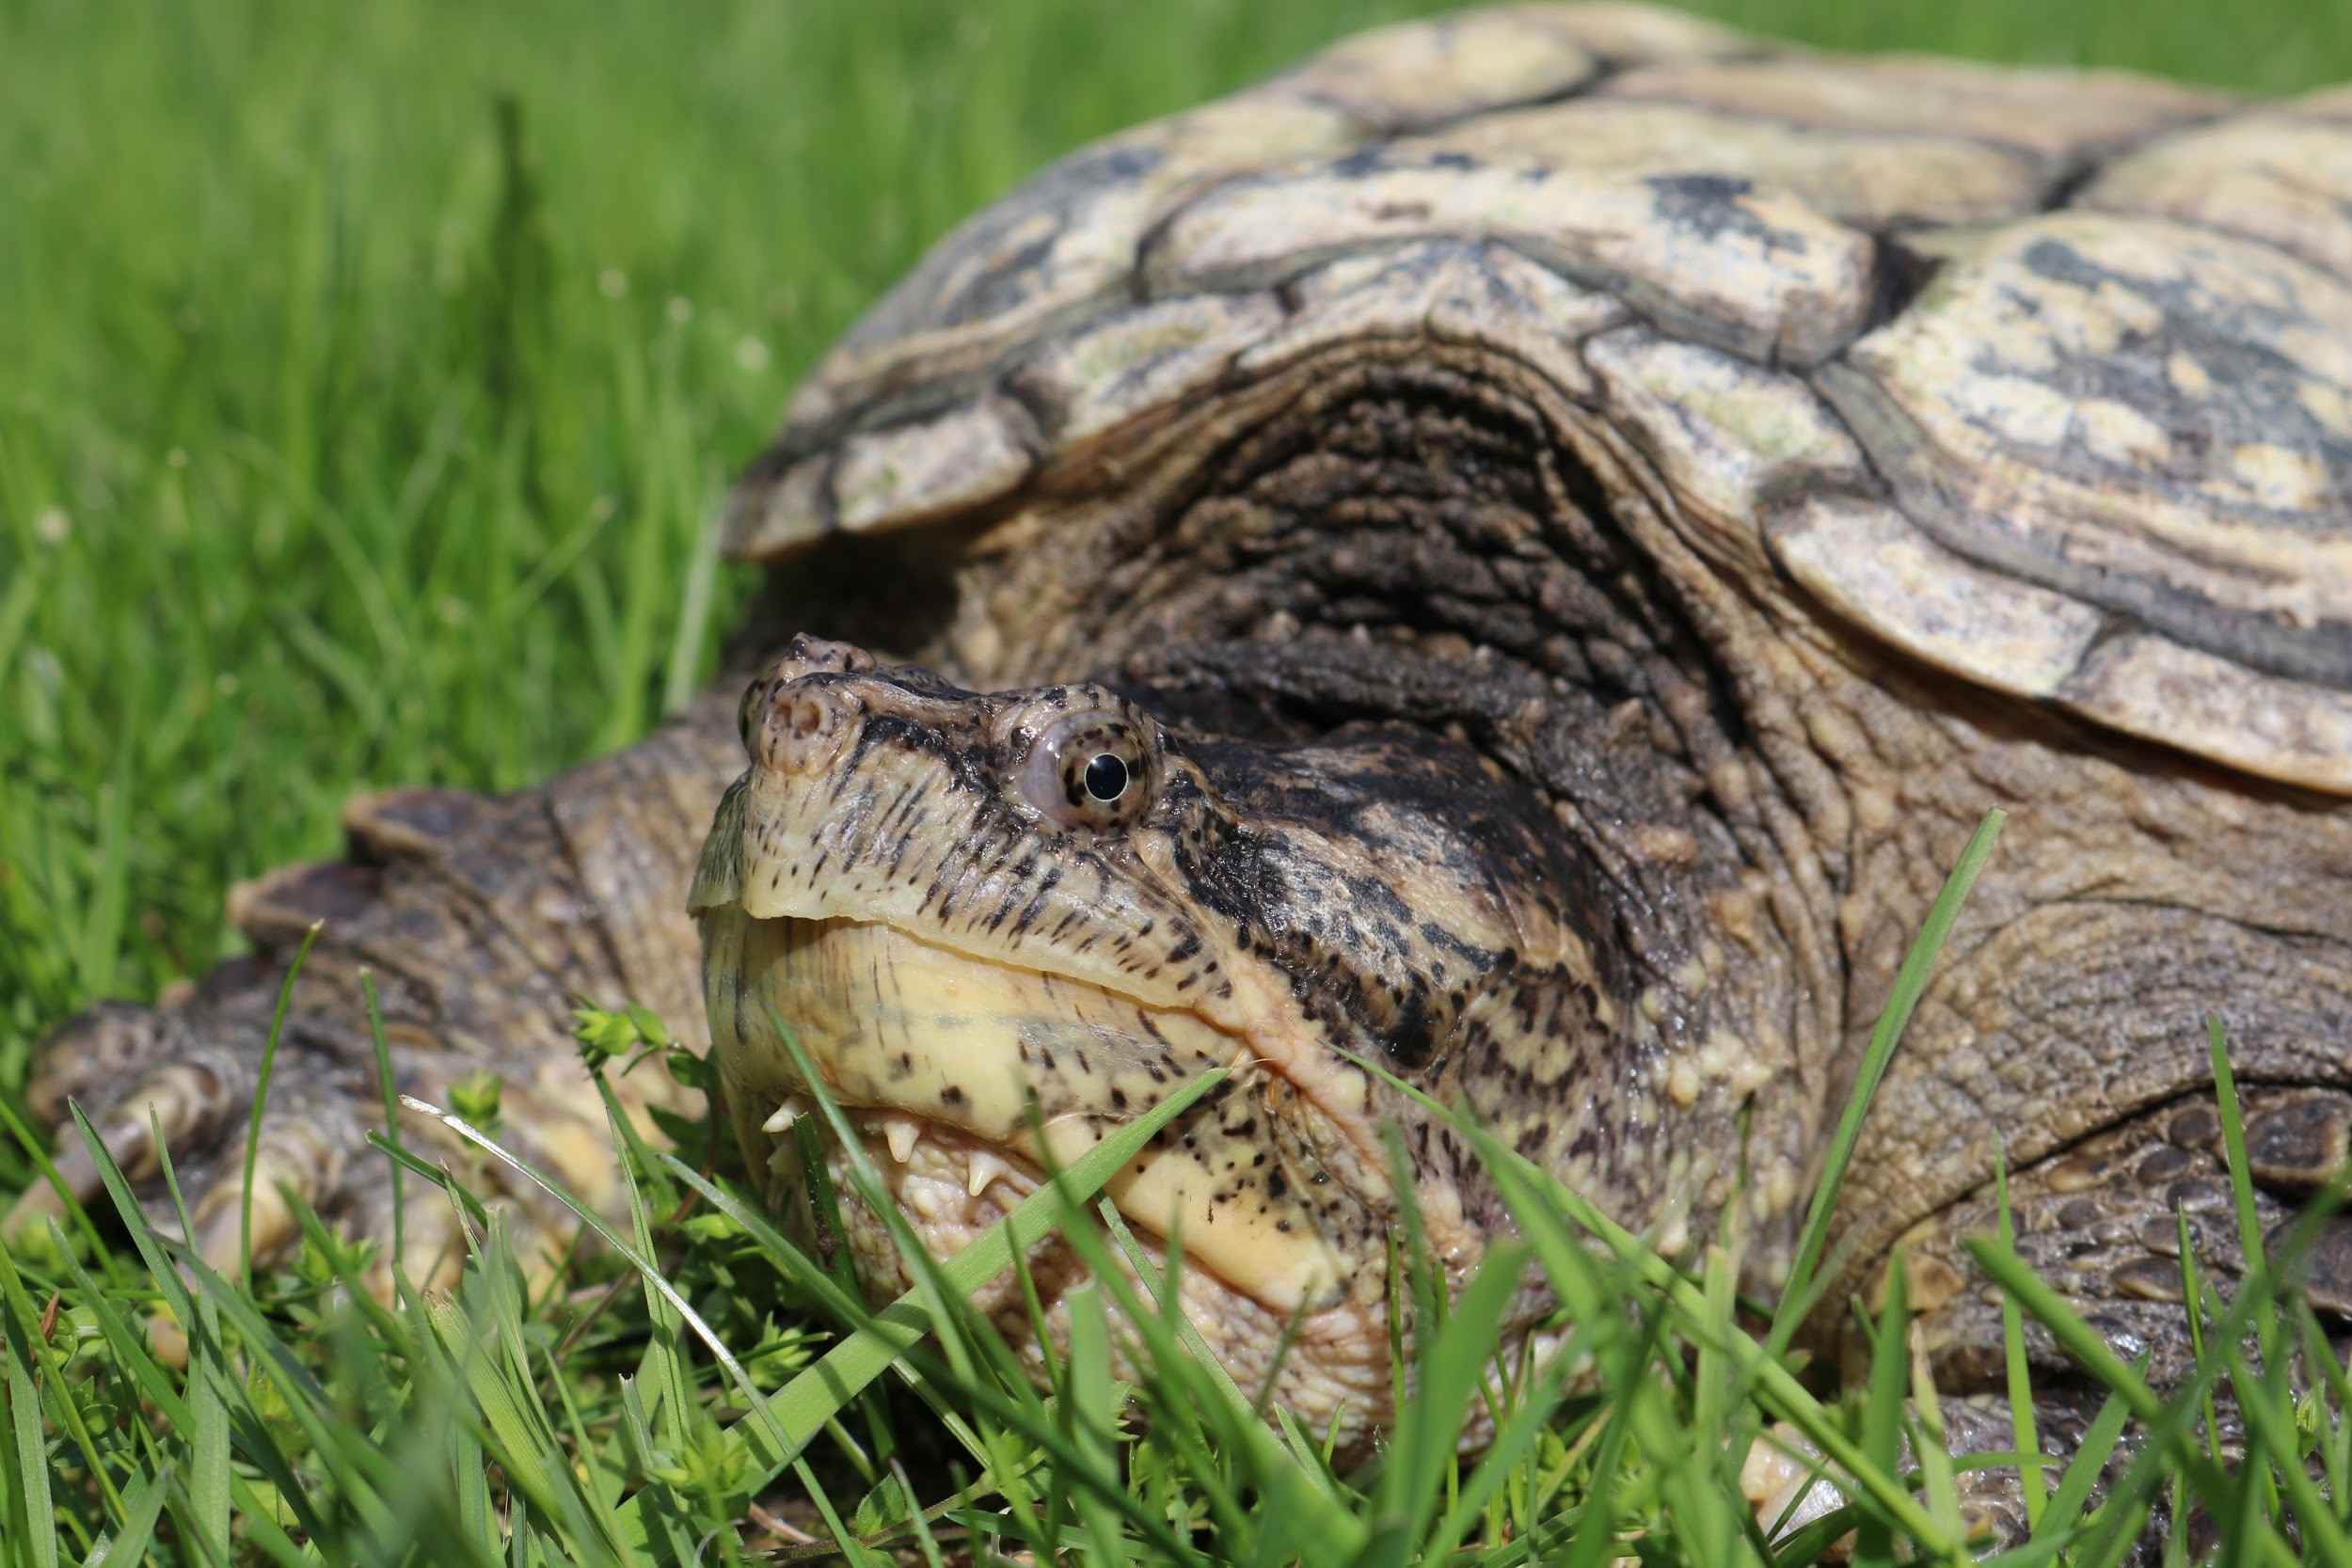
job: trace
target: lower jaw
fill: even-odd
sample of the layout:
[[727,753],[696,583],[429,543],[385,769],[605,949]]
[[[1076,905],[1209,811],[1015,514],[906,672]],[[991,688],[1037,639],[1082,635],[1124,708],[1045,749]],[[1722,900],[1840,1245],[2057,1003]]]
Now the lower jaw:
[[[1319,1434],[1334,1430],[1342,1452],[1363,1452],[1374,1436],[1392,1426],[1395,1417],[1385,1291],[1356,1290],[1340,1305],[1295,1315],[1270,1307],[1192,1259],[1179,1259],[1176,1279],[1182,1310],[1209,1351],[1251,1398],[1272,1379],[1271,1398]],[[941,1261],[955,1256],[1043,1185],[1036,1167],[949,1127],[884,1111],[845,1110],[887,1200],[930,1256]],[[1041,1341],[1016,1273],[1008,1269],[982,1284],[969,1298],[974,1310],[988,1318],[1043,1386],[1046,1357],[1067,1354],[1069,1293],[1094,1276],[1058,1230],[1029,1249],[1024,1261],[1045,1319]],[[861,1285],[877,1307],[915,1284],[895,1230],[863,1198],[850,1155],[828,1137],[825,1162],[846,1243]],[[787,1212],[806,1217],[804,1181],[796,1139],[783,1138],[769,1157],[770,1192]],[[1155,1274],[1167,1277],[1168,1248],[1158,1237],[1137,1229],[1136,1242]],[[1134,1336],[1114,1335],[1115,1375],[1132,1380],[1137,1373],[1122,1347]],[[1154,1291],[1122,1266],[1136,1300],[1153,1300]],[[1116,1323],[1124,1318],[1115,1291],[1104,1293]]]
[[[1212,1068],[1233,1073],[1215,1097],[1189,1109],[1105,1185],[1105,1195],[1140,1227],[1165,1235],[1181,1227],[1189,1258],[1242,1295],[1279,1314],[1327,1309],[1355,1299],[1364,1257],[1383,1246],[1379,1197],[1348,1129],[1239,1039],[1185,1012],[1153,1008],[1093,985],[937,948],[883,925],[839,920],[751,919],[732,905],[705,912],[706,988],[716,1057],[744,1150],[756,1162],[767,1160],[779,1122],[761,1127],[760,1107],[804,1096],[803,1063],[883,1149],[926,1157],[877,1160],[908,1184],[899,1206],[940,1255],[955,1251],[1000,1213],[990,1192],[1051,1161],[1066,1164]],[[787,1022],[803,1051],[796,1061],[780,1026]]]
[[[1030,1164],[957,1129],[892,1111],[846,1106],[842,1113],[859,1138],[866,1166],[879,1177],[882,1192],[933,1259],[951,1259],[1040,1188],[1041,1178]],[[858,1200],[860,1179],[846,1152],[829,1135],[825,1141],[828,1183],[843,1208],[842,1220],[861,1276],[879,1298],[897,1293],[866,1266],[871,1260],[886,1258],[898,1275],[896,1241],[868,1206]],[[784,1136],[773,1143],[766,1160],[771,1201],[793,1214],[808,1202],[798,1139]],[[772,1130],[816,1112],[803,1097],[795,1095],[768,1125]]]

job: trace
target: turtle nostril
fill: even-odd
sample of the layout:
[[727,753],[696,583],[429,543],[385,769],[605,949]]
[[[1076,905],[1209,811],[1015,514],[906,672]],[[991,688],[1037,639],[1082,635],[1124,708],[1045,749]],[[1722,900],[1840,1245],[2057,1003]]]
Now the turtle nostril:
[[787,732],[795,740],[804,740],[829,730],[836,716],[837,709],[803,695],[789,705],[787,720]]
[[854,692],[829,682],[804,680],[781,684],[770,696],[759,739],[759,760],[769,768],[784,773],[806,773],[831,763],[862,704]]
[[739,734],[753,760],[780,768],[808,767],[822,759],[815,753],[795,761],[774,750],[780,742],[820,744],[834,733],[844,718],[863,707],[857,697],[830,685],[824,678],[861,674],[880,668],[874,657],[860,648],[803,634],[794,638],[782,657],[746,689],[738,709]]

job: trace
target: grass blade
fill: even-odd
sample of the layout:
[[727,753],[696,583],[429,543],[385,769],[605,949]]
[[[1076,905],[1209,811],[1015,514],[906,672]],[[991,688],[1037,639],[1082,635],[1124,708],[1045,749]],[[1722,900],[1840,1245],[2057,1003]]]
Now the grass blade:
[[[740,1434],[755,1421],[782,1438],[772,1452],[763,1454],[747,1484],[755,1490],[767,1484],[855,1395],[926,1336],[932,1319],[912,1290],[865,1326],[850,1334],[776,1394],[759,1399],[754,1413],[728,1430]],[[1116,1130],[939,1267],[944,1280],[961,1298],[1010,1266],[1014,1251],[1025,1252],[1059,1224],[1064,1205],[1088,1199],[1163,1128],[1229,1075],[1217,1068],[1190,1080],[1139,1118]],[[645,1529],[641,1492],[623,1504],[616,1517],[616,1531],[627,1551],[644,1551],[653,1544]],[[683,1164],[674,1167],[685,1179]]]
[[167,1460],[153,1472],[142,1475],[128,1496],[119,1528],[102,1548],[86,1560],[85,1568],[136,1568],[146,1554],[168,1491],[172,1473]]
[[313,921],[299,944],[278,991],[257,1073],[244,1153],[239,1217],[239,1283],[249,1291],[252,1283],[251,1226],[254,1180],[266,1104],[277,1053],[292,995],[305,960],[324,927],[324,920]]
[[[362,966],[358,973],[385,1120],[385,1139],[396,1152],[401,1149],[398,1092],[374,976],[372,971]],[[406,1234],[405,1191],[407,1169],[402,1158],[394,1157],[391,1173],[391,1227],[389,1258],[396,1269],[405,1262]]]
[[27,1364],[38,1370],[41,1385],[50,1391],[54,1424],[62,1428],[83,1456],[87,1467],[99,1485],[108,1507],[119,1520],[122,1515],[123,1501],[97,1451],[94,1438],[81,1411],[65,1386],[60,1358],[42,1329],[43,1314],[35,1308],[9,1252],[0,1247],[0,1292]]
[[[1071,1292],[1067,1298],[1069,1330],[1067,1421],[1070,1439],[1099,1468],[1115,1471],[1117,1461],[1114,1433],[1120,1401],[1112,1380],[1109,1327],[1099,1286],[1090,1284]],[[1115,1515],[1092,1496],[1081,1492],[1074,1499],[1091,1546],[1092,1561],[1121,1568],[1129,1561],[1125,1539]]]
[[[1871,1361],[1862,1430],[1862,1449],[1867,1459],[1886,1474],[1898,1473],[1908,1378],[1907,1338],[1909,1317],[1904,1259],[1899,1249],[1889,1260],[1883,1306],[1871,1338]],[[1855,1550],[1855,1563],[1873,1568],[1893,1562],[1893,1544],[1885,1520],[1870,1513],[1860,1524]]]
[[[462,1117],[410,1096],[402,1096],[402,1103],[442,1123],[449,1130],[543,1190],[576,1215],[640,1275],[649,1288],[693,1330],[757,1414],[765,1408],[747,1372],[707,1321],[663,1275],[652,1259],[620,1235],[611,1224],[561,1185],[517,1158]],[[785,1446],[780,1428],[765,1433],[780,1452]]]
[[[2046,1480],[2038,1462],[2040,1438],[2024,1337],[2022,1312],[2015,1297],[2002,1291],[2001,1300],[2005,1377],[2015,1448],[2021,1458],[2019,1477],[2029,1538],[2038,1532],[2046,1501]],[[2005,1148],[1995,1134],[1995,1178],[1999,1245],[2005,1250],[2014,1250],[2014,1226],[2008,1181]],[[2188,1249],[2184,1245],[2184,1264],[2190,1263]]]
[[1421,1362],[1419,1386],[1391,1440],[1375,1504],[1390,1529],[1393,1561],[1402,1564],[1420,1543],[1437,1514],[1448,1468],[1455,1462],[1466,1408],[1479,1396],[1502,1327],[1532,1250],[1523,1243],[1503,1243],[1491,1249],[1437,1332],[1430,1354]]
[[[2167,1402],[2148,1387],[2140,1373],[2122,1362],[2096,1331],[2071,1310],[2058,1292],[2020,1259],[1981,1238],[1971,1238],[1966,1243],[1973,1257],[1996,1286],[2015,1295],[2024,1310],[2042,1323],[2065,1352],[2084,1367],[2090,1376],[2122,1401],[2131,1415],[2149,1428],[2152,1441],[2161,1434],[2178,1443],[2179,1420],[2167,1420]],[[2220,1471],[2191,1443],[2177,1455],[2194,1486],[2217,1497],[2226,1483]]]
[[[1320,1496],[1300,1501],[1327,1544],[1354,1540],[1359,1533],[1350,1518],[1338,1507],[1340,1499],[1322,1462],[1306,1447],[1285,1439],[1287,1453],[1269,1435],[1259,1402],[1245,1396],[1227,1367],[1212,1350],[1188,1315],[1180,1308],[1154,1316],[1148,1327],[1165,1323],[1186,1353],[1188,1364],[1205,1378],[1227,1419],[1227,1431],[1277,1469],[1285,1485],[1294,1479],[1303,1481]],[[1099,1199],[1096,1210],[1125,1260],[1155,1301],[1174,1293],[1112,1203]],[[1108,1278],[1115,1289],[1124,1285],[1114,1271],[1104,1271],[1108,1259],[1089,1256],[1100,1278]],[[1142,1303],[1127,1302],[1132,1319],[1146,1319]],[[1154,1346],[1155,1354],[1170,1347]]]
[[1949,932],[2000,832],[2007,815],[1996,808],[1985,814],[1952,868],[1901,963],[1866,1050],[1857,1078],[1842,1112],[1793,1257],[1788,1281],[1766,1339],[1769,1351],[1776,1358],[1785,1354],[1810,1297],[1816,1271],[1826,1244],[1844,1176],[1851,1161],[1867,1111]]
[[[5,1384],[10,1418],[9,1432],[14,1459],[11,1501],[22,1520],[8,1532],[19,1540],[23,1561],[34,1568],[57,1568],[57,1539],[45,1444],[37,1391],[26,1370],[30,1359],[24,1347],[11,1343],[5,1370]],[[19,1331],[11,1322],[8,1338],[12,1342]]]

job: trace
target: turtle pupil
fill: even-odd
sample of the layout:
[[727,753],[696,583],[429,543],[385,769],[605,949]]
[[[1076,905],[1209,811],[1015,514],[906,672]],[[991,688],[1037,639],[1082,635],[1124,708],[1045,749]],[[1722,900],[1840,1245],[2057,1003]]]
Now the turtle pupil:
[[1088,792],[1097,802],[1107,803],[1115,801],[1123,794],[1129,780],[1129,771],[1122,760],[1114,754],[1106,752],[1096,755],[1089,764],[1083,780]]

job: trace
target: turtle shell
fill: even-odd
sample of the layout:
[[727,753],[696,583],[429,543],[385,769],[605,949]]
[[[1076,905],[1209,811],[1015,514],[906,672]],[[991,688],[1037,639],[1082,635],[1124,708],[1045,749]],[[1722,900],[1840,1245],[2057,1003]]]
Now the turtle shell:
[[1347,40],[1257,87],[1071,154],[952,232],[818,365],[730,506],[724,544],[738,558],[771,560],[836,533],[893,530],[1016,504],[1026,490],[1081,471],[1167,419],[1348,336],[1422,336],[1515,355],[1629,437],[1695,531],[1723,536],[1716,558],[1791,582],[1819,609],[1951,675],[2278,782],[2352,795],[2352,94],[2258,104],[2122,72],[2005,69],[1947,59],[1800,52],[1661,9],[1608,5],[1507,7],[1387,28]]

